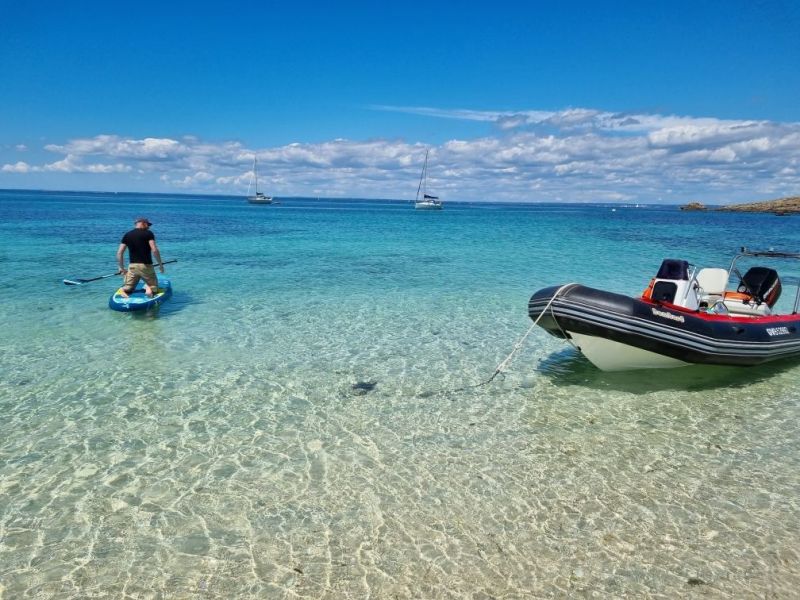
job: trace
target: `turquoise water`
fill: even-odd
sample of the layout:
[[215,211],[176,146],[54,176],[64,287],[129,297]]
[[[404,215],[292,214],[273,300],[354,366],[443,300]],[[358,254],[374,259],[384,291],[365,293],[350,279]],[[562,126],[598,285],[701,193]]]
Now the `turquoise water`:
[[[441,213],[414,212],[409,203],[287,199],[274,206],[249,206],[241,198],[0,192],[0,598],[333,598],[792,597],[800,584],[800,365],[780,364],[754,369],[695,367],[667,371],[605,374],[596,370],[566,345],[536,329],[503,375],[486,386],[462,388],[485,381],[528,329],[527,298],[540,287],[573,281],[624,293],[638,294],[666,256],[722,267],[740,245],[800,251],[800,236],[794,217],[679,212],[675,207],[449,204]],[[164,257],[180,261],[167,267],[175,296],[156,313],[132,316],[105,307],[116,278],[68,288],[61,279],[111,274],[119,237],[140,214],[150,218]]]

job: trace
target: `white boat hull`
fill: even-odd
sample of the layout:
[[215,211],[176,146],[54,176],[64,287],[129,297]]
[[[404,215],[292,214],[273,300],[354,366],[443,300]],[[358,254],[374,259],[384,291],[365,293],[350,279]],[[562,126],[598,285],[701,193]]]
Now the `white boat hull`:
[[688,366],[689,363],[659,354],[611,340],[589,335],[568,331],[571,338],[584,356],[598,368],[604,371],[620,371],[637,369],[672,368]]
[[415,202],[415,209],[420,210],[442,210],[442,202],[437,203],[431,202]]
[[253,196],[247,198],[248,203],[255,204],[272,204],[273,202],[272,198],[264,196],[265,197],[251,197]]

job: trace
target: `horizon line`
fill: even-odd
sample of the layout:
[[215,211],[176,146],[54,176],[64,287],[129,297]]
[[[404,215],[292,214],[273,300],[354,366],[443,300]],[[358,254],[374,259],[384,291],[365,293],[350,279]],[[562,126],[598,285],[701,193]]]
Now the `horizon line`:
[[[444,204],[501,204],[524,205],[586,205],[619,206],[623,207],[644,205],[653,206],[674,206],[678,207],[699,203],[706,207],[729,206],[783,200],[794,196],[779,197],[766,200],[754,200],[730,204],[710,204],[698,201],[682,202],[626,201],[592,201],[576,200],[572,201],[532,200],[513,201],[505,200],[445,200]],[[0,188],[0,193],[11,192],[15,193],[20,192],[34,194],[52,194],[56,193],[79,194],[108,195],[165,196],[219,198],[242,199],[246,195],[232,194],[223,194],[168,192],[119,191],[101,190],[51,189],[12,188]],[[356,201],[413,203],[415,199],[311,195],[277,195],[272,197],[287,200],[352,200]]]

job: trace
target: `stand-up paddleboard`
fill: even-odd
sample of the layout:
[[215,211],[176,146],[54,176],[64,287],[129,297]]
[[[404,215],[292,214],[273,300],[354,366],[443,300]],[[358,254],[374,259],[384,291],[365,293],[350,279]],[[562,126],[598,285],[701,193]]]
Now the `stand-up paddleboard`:
[[163,275],[157,274],[158,282],[158,288],[152,297],[148,297],[145,293],[144,286],[144,281],[140,280],[133,292],[126,298],[120,294],[121,288],[117,289],[112,295],[109,300],[109,308],[122,312],[141,311],[156,307],[172,296],[172,288],[170,280]]

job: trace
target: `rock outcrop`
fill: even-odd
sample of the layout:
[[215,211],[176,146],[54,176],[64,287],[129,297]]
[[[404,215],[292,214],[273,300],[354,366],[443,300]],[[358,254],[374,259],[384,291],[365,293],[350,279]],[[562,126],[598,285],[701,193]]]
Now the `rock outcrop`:
[[699,202],[691,202],[681,206],[680,209],[686,211],[703,211],[707,210],[706,206]]
[[794,196],[768,201],[752,203],[728,205],[718,208],[719,211],[736,212],[748,212],[771,213],[782,215],[795,214],[800,214],[800,196]]

